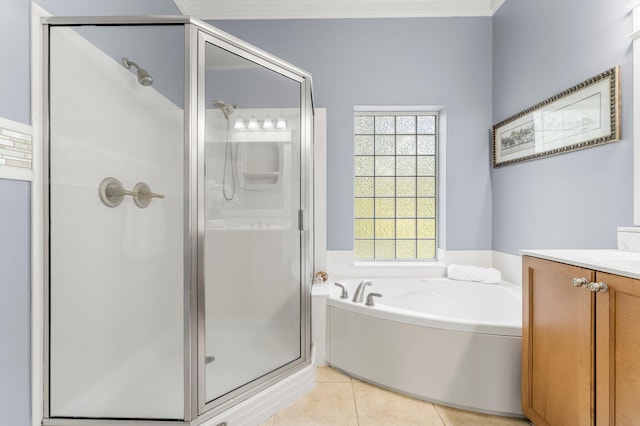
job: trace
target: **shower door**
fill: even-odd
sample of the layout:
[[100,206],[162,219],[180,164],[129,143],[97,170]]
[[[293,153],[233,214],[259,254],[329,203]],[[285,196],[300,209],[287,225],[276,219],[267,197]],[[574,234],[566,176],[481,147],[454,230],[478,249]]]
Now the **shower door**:
[[247,396],[273,378],[308,359],[304,313],[303,256],[302,217],[301,135],[306,129],[303,118],[304,79],[280,66],[230,43],[201,34],[199,42],[199,115],[204,124],[200,129],[202,178],[204,182],[201,191],[199,306],[200,328],[199,353],[200,383],[200,412]]
[[46,385],[45,418],[185,419],[183,290],[184,286],[184,101],[185,25],[50,25],[49,29],[48,86],[49,113],[47,193],[48,221],[48,355]]

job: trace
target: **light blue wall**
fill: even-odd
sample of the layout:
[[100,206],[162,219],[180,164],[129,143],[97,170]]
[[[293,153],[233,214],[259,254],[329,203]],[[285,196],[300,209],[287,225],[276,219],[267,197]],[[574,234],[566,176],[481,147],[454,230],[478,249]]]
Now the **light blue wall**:
[[57,16],[120,16],[171,15],[181,15],[181,13],[172,0],[118,0],[98,1],[76,0],[35,0],[38,4],[50,13]]
[[235,35],[304,69],[313,75],[315,106],[327,108],[327,248],[335,250],[353,249],[353,105],[445,105],[447,113],[447,236],[440,244],[448,249],[491,249],[491,194],[489,172],[488,130],[491,125],[491,18],[471,18],[371,19],[266,21],[211,21],[213,25]]
[[[30,424],[30,234],[30,182],[0,179],[0,425],[25,426]],[[0,116],[30,125],[30,0],[3,0],[0,6],[0,55],[3,59],[0,68]],[[100,2],[80,0],[39,0],[39,4],[54,15],[144,15],[181,14],[171,0],[113,0]]]
[[522,248],[616,248],[616,227],[632,225],[633,205],[632,61],[631,42],[627,36],[631,31],[631,17],[626,6],[629,0],[590,0],[587,5],[581,0],[548,0],[526,1],[508,0],[493,18],[493,123],[498,122],[567,88],[616,65],[621,64],[622,140],[611,144],[492,170],[493,208],[493,246],[495,250],[515,254]]
[[[30,182],[0,179],[0,408],[1,424],[24,426],[29,424],[31,415],[30,388],[30,324]],[[30,125],[30,0],[8,0],[0,5],[0,55],[3,59],[0,68],[0,117]]]
[[29,182],[0,179],[0,425],[28,425],[30,417],[30,325],[30,189],[31,185]]
[[[182,26],[141,27],[92,27],[78,28],[76,31],[93,44],[119,62],[126,57],[148,71],[154,80],[152,88],[161,93],[175,104],[182,108],[184,104],[184,32]],[[150,0],[138,1],[118,0],[101,1],[65,0],[36,0],[44,9],[55,15],[62,16],[78,16],[157,15],[181,15],[180,11],[171,0],[156,1]],[[163,52],[160,56],[151,46],[158,46]]]
[[[156,90],[180,108],[184,107],[184,78],[185,58],[184,25],[156,25],[152,26],[91,26],[77,27],[73,30],[118,63],[125,57],[149,72],[154,82],[145,90]],[[137,78],[135,67],[130,67],[131,79],[134,83]],[[52,55],[56,54],[58,46],[52,43],[50,47]],[[51,34],[61,29],[52,27]]]
[[30,102],[29,98],[30,80],[30,0],[5,0],[0,7],[0,52],[2,59],[2,66],[0,66],[0,117],[28,124],[30,123]]

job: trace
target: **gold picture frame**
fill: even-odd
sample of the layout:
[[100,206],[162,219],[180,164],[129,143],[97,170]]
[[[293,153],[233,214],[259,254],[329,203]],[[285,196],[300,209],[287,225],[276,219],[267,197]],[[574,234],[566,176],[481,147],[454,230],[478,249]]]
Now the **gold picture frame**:
[[493,167],[499,167],[582,149],[620,140],[618,73],[620,68],[617,66],[584,81],[494,125],[492,129],[492,149]]

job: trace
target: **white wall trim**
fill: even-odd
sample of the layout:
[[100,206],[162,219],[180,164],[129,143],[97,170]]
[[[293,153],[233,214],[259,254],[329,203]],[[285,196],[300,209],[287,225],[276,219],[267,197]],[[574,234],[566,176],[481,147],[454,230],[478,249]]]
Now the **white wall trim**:
[[313,191],[314,197],[314,259],[315,270],[314,272],[326,270],[327,266],[326,247],[326,144],[326,108],[315,108],[314,125],[314,138],[313,142],[314,158],[313,164],[314,182],[314,187]]
[[397,0],[389,1],[381,0],[373,2],[369,0],[273,0],[266,2],[258,2],[251,0],[221,0],[213,2],[209,0],[174,0],[174,2],[185,15],[191,15],[201,19],[316,19],[349,18],[430,17],[479,16],[491,16],[502,4],[504,0]]
[[422,262],[380,261],[370,262],[356,261],[353,250],[327,250],[327,270],[331,279],[359,278],[406,277],[440,277],[445,275],[447,264],[463,264],[490,267],[492,262],[492,250],[446,250],[438,249],[438,262]]
[[17,167],[11,167],[2,165],[4,166],[0,166],[0,179],[18,180],[27,181],[33,181],[33,173],[31,169],[25,169]]
[[[633,24],[631,36],[633,47],[633,105],[634,111],[640,111],[640,16],[640,1],[634,1],[629,6],[632,11],[632,20]],[[640,225],[640,129],[640,114],[634,114],[633,122],[634,128],[634,160],[634,225]]]
[[521,286],[521,256],[490,250],[445,250],[439,249],[439,262],[360,262],[356,261],[353,250],[327,250],[327,270],[332,281],[349,278],[414,277],[433,277],[444,276],[448,264],[458,264],[473,265],[483,267],[493,267],[501,271],[503,281]]
[[44,308],[44,279],[43,262],[44,236],[43,231],[44,215],[42,195],[43,194],[42,157],[43,148],[42,144],[43,106],[43,31],[40,18],[52,15],[32,1],[31,6],[31,97],[32,145],[33,149],[32,172],[31,209],[32,213],[31,228],[31,352],[32,359],[31,376],[32,383],[31,388],[32,426],[40,426],[43,418],[44,390],[44,350],[43,346],[44,334],[44,320],[43,316]]
[[187,11],[188,7],[187,2],[189,1],[187,0],[173,0],[173,1],[176,6],[181,12],[184,15],[188,15]]
[[311,294],[311,312],[312,318],[311,322],[312,328],[312,343],[315,366],[326,366],[327,332],[327,322],[326,318],[327,300],[336,281],[330,279],[321,285],[313,284]]
[[25,133],[32,134],[32,126],[22,123],[1,117],[0,118],[0,127],[9,127],[13,129],[14,130]]
[[492,251],[492,259],[491,266],[501,271],[502,276],[502,280],[519,286],[522,286],[522,260],[521,256],[497,251]]
[[491,8],[492,14],[493,15],[498,11],[503,4],[504,4],[505,0],[493,0]]
[[[437,192],[436,205],[438,217],[437,218],[437,245],[446,251],[447,245],[447,184],[447,109],[442,105],[439,109],[439,119],[437,139]],[[441,260],[442,258],[439,252],[438,259]]]

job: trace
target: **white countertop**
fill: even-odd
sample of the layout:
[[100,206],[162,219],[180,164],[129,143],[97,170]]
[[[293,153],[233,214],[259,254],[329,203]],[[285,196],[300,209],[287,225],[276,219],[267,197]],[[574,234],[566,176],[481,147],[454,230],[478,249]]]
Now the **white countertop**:
[[611,249],[603,249],[581,250],[574,249],[560,250],[553,250],[520,250],[521,255],[530,256],[573,265],[632,278],[640,279],[640,253]]

